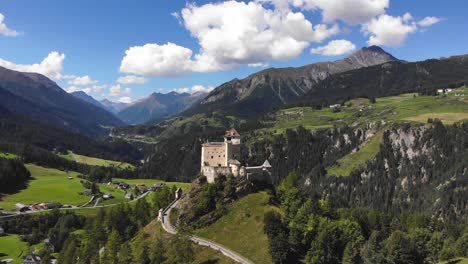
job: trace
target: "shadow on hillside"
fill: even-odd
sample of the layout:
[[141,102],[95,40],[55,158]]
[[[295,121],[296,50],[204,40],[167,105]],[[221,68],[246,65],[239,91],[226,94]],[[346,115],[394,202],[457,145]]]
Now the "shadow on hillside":
[[221,261],[218,259],[212,259],[208,260],[200,263],[203,264],[217,264]]
[[10,186],[1,186],[0,191],[0,200],[2,200],[4,196],[18,193],[23,190],[28,188],[30,181],[37,179],[33,177],[30,177],[27,181],[15,184],[16,185]]

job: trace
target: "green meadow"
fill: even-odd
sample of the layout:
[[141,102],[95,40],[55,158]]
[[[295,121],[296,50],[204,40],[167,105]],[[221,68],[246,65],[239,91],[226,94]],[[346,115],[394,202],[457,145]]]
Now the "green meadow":
[[21,258],[27,254],[28,247],[27,243],[20,240],[18,235],[8,235],[6,236],[0,237],[0,260],[8,259],[12,259],[15,261],[12,263],[21,263]]
[[92,157],[76,154],[71,151],[69,151],[65,156],[64,154],[58,155],[66,159],[80,163],[97,166],[114,166],[121,169],[132,169],[135,167],[134,166],[128,163],[116,161],[106,160],[98,158]]
[[[0,202],[0,206],[7,210],[14,210],[16,203],[30,204],[44,202],[59,202],[63,204],[76,205],[80,205],[85,203],[91,198],[78,194],[84,190],[84,188],[77,177],[79,173],[70,171],[68,172],[61,171],[56,169],[46,168],[31,164],[25,164],[26,168],[30,171],[32,178],[29,182],[27,188],[20,191],[18,193],[5,195]],[[68,177],[72,177],[72,179],[68,179]]]
[[17,156],[15,154],[5,153],[0,152],[0,158],[13,159],[17,158]]
[[345,156],[337,161],[337,165],[327,168],[328,175],[333,176],[349,176],[351,172],[361,167],[365,166],[366,162],[370,160],[376,156],[379,150],[384,130],[385,129],[381,129],[367,142],[356,151]]
[[221,244],[237,252],[251,260],[255,263],[272,263],[272,259],[269,252],[269,245],[268,238],[263,231],[264,224],[263,221],[264,214],[268,211],[275,210],[279,211],[279,209],[269,204],[269,195],[265,192],[259,192],[244,197],[234,202],[228,210],[228,213],[210,226],[200,229],[194,231],[195,234],[199,236]]
[[448,124],[464,120],[468,120],[468,88],[464,87],[453,90],[450,94],[435,96],[420,96],[416,94],[404,94],[396,96],[377,98],[375,103],[370,103],[368,99],[360,98],[346,102],[339,112],[335,112],[330,108],[325,108],[318,110],[313,109],[310,107],[298,107],[279,110],[273,116],[274,121],[270,121],[272,126],[268,130],[278,134],[282,133],[287,129],[293,129],[301,125],[308,129],[316,129],[344,125],[352,125],[381,120],[398,122],[407,121],[426,123],[429,118],[437,118],[441,119],[443,123]]

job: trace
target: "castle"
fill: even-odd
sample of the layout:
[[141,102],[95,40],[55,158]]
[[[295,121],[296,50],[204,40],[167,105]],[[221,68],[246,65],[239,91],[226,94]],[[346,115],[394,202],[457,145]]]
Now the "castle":
[[269,181],[272,167],[267,159],[262,166],[247,167],[242,166],[238,159],[240,159],[241,141],[240,135],[233,127],[225,132],[224,137],[224,142],[209,142],[202,144],[201,159],[201,172],[207,179],[208,183],[213,183],[218,175],[226,175],[231,174],[235,177],[246,177],[250,180]]

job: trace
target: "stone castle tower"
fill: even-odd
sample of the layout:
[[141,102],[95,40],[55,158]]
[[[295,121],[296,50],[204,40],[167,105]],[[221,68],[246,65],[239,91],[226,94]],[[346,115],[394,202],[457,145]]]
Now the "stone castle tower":
[[240,177],[248,176],[248,171],[254,172],[259,170],[262,171],[269,171],[271,167],[267,160],[262,166],[252,167],[246,167],[242,166],[238,159],[240,159],[241,147],[241,135],[233,128],[225,131],[224,138],[224,142],[209,142],[202,144],[201,159],[201,172],[207,179],[208,183],[213,183],[218,175],[226,175],[231,174],[235,177],[242,176]]

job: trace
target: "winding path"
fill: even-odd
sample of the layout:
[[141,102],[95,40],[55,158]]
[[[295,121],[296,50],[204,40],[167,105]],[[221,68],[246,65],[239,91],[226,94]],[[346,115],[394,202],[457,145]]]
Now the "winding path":
[[[194,236],[189,237],[193,242],[202,246],[206,246],[218,251],[237,262],[243,264],[252,264],[254,263],[237,253],[219,244],[209,240],[200,237]],[[176,234],[176,230],[174,226],[170,222],[170,211],[177,206],[180,200],[177,199],[168,206],[163,212],[163,217],[161,220],[162,226],[165,231],[171,234]]]

